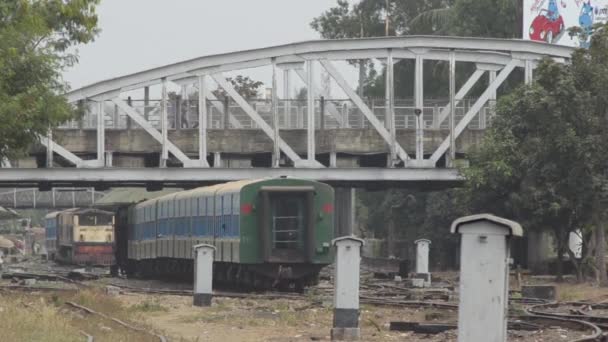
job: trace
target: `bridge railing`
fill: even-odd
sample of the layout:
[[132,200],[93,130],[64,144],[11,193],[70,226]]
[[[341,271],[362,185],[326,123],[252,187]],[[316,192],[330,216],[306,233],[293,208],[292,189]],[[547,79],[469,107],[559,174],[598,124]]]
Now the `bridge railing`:
[[[372,128],[371,124],[351,100],[335,99],[320,99],[315,101],[315,126],[319,129],[360,128]],[[212,100],[207,102],[208,121],[207,128],[212,129],[259,129],[258,125],[252,120],[240,106],[231,101]],[[198,100],[171,99],[167,104],[168,129],[186,129],[198,127]],[[280,100],[278,107],[280,129],[307,129],[307,100],[294,100]],[[426,100],[422,111],[426,130],[444,130],[449,128],[449,119],[441,120],[442,112],[446,110],[445,99]],[[130,119],[126,113],[112,102],[108,101],[103,104],[105,128],[117,130],[140,129],[138,125]],[[155,128],[161,129],[161,100],[132,100],[126,101]],[[400,99],[395,101],[395,125],[397,129],[415,129],[416,115],[412,99]],[[59,129],[96,129],[99,107],[95,102],[86,105],[85,115],[79,120],[66,123],[60,126]],[[488,105],[484,106],[470,123],[467,129],[485,129],[491,121],[495,101],[490,101]],[[256,99],[247,101],[251,106],[268,124],[272,126],[272,105],[269,100]],[[384,99],[366,99],[367,104],[379,121],[386,125],[386,103]],[[469,98],[462,100],[455,110],[456,125],[462,119],[476,99]],[[226,107],[231,118],[225,116]]]

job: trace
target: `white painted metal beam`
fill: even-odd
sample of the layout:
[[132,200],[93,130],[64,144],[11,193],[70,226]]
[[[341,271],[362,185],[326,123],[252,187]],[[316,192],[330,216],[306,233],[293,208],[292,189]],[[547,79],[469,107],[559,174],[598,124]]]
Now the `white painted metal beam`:
[[[338,122],[339,127],[343,128],[347,128],[349,127],[348,123],[345,119],[340,112],[331,101],[327,101],[325,105],[328,113]],[[302,69],[295,69],[296,73],[305,84],[307,81],[307,72]],[[327,96],[323,92],[321,88],[315,83],[313,83],[313,90],[317,93],[323,96]]]
[[39,140],[42,145],[52,152],[57,152],[61,156],[71,163],[77,167],[82,167],[84,163],[82,159],[66,149],[52,140],[51,140],[49,136],[45,137],[39,136]]
[[[212,74],[211,76],[228,94],[254,121],[265,133],[269,138],[274,140],[274,131],[255,110],[234,88],[231,83],[226,80],[223,74]],[[304,162],[283,139],[279,137],[279,148],[293,161],[296,166],[312,166],[305,162]],[[321,166],[319,164],[313,166]]]
[[423,54],[417,54],[415,58],[415,85],[414,89],[415,101],[415,110],[420,111],[418,115],[416,115],[416,137],[415,141],[416,147],[416,152],[415,157],[417,162],[421,162],[424,158],[424,109],[424,89],[423,66]]
[[[466,97],[469,92],[485,72],[483,70],[477,69],[467,80],[455,95],[454,102],[455,102],[454,106],[458,106],[461,100]],[[449,104],[441,110],[437,124],[438,129],[443,122],[448,116],[450,114],[451,108],[450,104]]]
[[316,160],[315,147],[315,103],[314,68],[314,61],[310,60],[306,62],[307,70],[307,83],[306,81],[307,89],[307,157],[309,162],[312,162]]
[[206,90],[205,76],[199,76],[198,81],[198,86],[199,90],[198,95],[198,99],[199,139],[199,162],[201,167],[209,167],[207,160],[207,136],[208,114],[207,107],[206,98],[204,94]]
[[[497,76],[494,82],[490,83],[486,89],[461,120],[455,128],[455,140],[463,132],[470,122],[486,103],[490,99],[491,95],[507,78],[518,64],[518,60],[514,60],[505,66]],[[447,150],[449,148],[451,136],[448,136],[440,145],[430,158],[433,163],[436,163]]]
[[72,186],[80,186],[84,184],[105,183],[120,186],[144,185],[151,182],[177,185],[181,183],[191,184],[218,183],[229,181],[283,176],[315,180],[337,184],[346,184],[361,183],[375,184],[386,183],[397,187],[399,183],[418,182],[427,182],[437,184],[445,182],[450,186],[462,184],[463,180],[457,169],[429,168],[413,168],[409,169],[399,168],[249,168],[202,168],[115,168],[91,169],[59,168],[50,173],[47,169],[20,169],[16,168],[0,169],[0,186],[24,186],[31,187],[38,183],[52,183],[61,186],[68,184]]
[[97,158],[99,162],[103,165],[105,165],[105,117],[104,102],[100,101],[98,104],[98,111],[96,132],[97,136]]
[[281,154],[279,145],[280,135],[279,129],[280,129],[279,121],[278,104],[279,106],[278,99],[277,70],[276,61],[273,58],[272,65],[272,97],[271,101],[272,109],[272,121],[274,137],[273,138],[273,167],[279,167]]
[[[331,61],[324,60],[320,60],[320,62],[326,70],[332,77],[347,95],[360,110],[384,140],[387,144],[391,145],[391,138],[390,134],[369,108],[350,86],[335,67]],[[396,154],[405,162],[410,159],[406,151],[395,141]]]
[[168,114],[167,110],[168,105],[167,80],[163,78],[162,85],[161,113],[161,148],[160,167],[167,167],[168,153]]
[[[139,114],[136,110],[131,107],[124,101],[120,99],[116,98],[111,100],[115,104],[121,109],[132,119],[145,130],[156,140],[161,144],[163,143],[164,139],[163,135]],[[195,166],[192,160],[186,155],[176,146],[171,142],[167,140],[166,145],[167,151],[172,153],[185,167],[191,167]]]
[[152,69],[100,82],[80,88],[66,94],[69,102],[71,102],[116,90],[126,89],[137,84],[141,87],[148,82],[165,78],[186,74],[192,70],[214,67],[235,63],[271,58],[277,58],[309,53],[320,52],[384,49],[403,49],[424,47],[431,50],[442,49],[448,50],[487,51],[514,53],[529,53],[539,58],[546,57],[569,59],[574,49],[569,47],[522,40],[431,36],[402,36],[400,37],[368,38],[356,39],[311,41],[259,49],[221,54],[197,58]]
[[392,168],[397,161],[396,148],[396,133],[395,110],[394,85],[394,69],[393,52],[391,48],[388,52],[386,63],[386,75],[385,98],[386,102],[385,109],[385,121],[389,129],[391,141],[389,145],[390,151],[390,162],[389,166]]

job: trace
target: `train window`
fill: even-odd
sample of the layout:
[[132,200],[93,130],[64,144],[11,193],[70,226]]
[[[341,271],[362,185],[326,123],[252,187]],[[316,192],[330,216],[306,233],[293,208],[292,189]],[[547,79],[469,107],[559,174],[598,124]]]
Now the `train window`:
[[239,201],[240,195],[239,193],[235,193],[234,195],[233,193],[233,203],[232,207],[233,211],[233,214],[238,215],[239,213],[240,208]]
[[273,245],[274,249],[297,249],[303,245],[303,238],[305,215],[305,196],[297,194],[285,194],[278,194],[270,196],[271,204],[271,217]]

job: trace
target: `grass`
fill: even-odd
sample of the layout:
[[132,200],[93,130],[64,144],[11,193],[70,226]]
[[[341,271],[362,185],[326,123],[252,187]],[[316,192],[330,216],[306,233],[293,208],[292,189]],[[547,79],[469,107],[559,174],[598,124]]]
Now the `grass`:
[[131,311],[148,313],[151,312],[167,312],[170,310],[169,309],[161,304],[156,300],[154,301],[149,301],[147,300],[140,303],[130,306],[129,308]]
[[70,319],[60,312],[53,304],[39,298],[33,301],[10,295],[0,295],[0,329],[3,341],[38,341],[59,342],[82,341],[83,337],[76,328],[71,325]]
[[19,293],[0,294],[0,341],[40,341],[59,342],[84,341],[84,336],[79,332],[83,331],[94,336],[95,341],[117,341],[142,342],[154,339],[151,335],[125,328],[110,320],[97,315],[92,315],[66,305],[67,301],[74,302],[123,321],[130,322],[134,327],[149,328],[141,323],[141,315],[150,311],[167,309],[158,303],[149,301],[141,303],[138,310],[123,306],[118,300],[104,293],[100,290],[90,289],[71,294],[61,293],[39,293],[35,294]]

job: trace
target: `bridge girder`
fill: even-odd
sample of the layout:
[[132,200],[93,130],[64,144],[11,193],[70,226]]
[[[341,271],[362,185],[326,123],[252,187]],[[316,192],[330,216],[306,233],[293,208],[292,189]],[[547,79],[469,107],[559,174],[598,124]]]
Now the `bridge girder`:
[[[243,126],[230,111],[230,107],[220,105],[214,95],[205,85],[207,77],[214,80],[252,120],[252,128],[261,129],[273,142],[275,148],[271,151],[276,161],[282,152],[290,159],[294,168],[279,167],[280,162],[272,162],[279,171],[260,169],[272,174],[284,172],[300,176],[310,173],[311,178],[319,179],[318,172],[338,177],[338,169],[328,170],[315,159],[315,100],[322,94],[314,81],[313,66],[318,63],[327,71],[385,142],[392,159],[387,165],[387,169],[374,169],[380,182],[390,181],[382,178],[385,171],[406,183],[414,169],[429,173],[447,152],[454,157],[456,140],[488,102],[496,99],[496,90],[515,68],[524,68],[525,82],[531,82],[533,68],[543,57],[566,63],[573,52],[573,48],[523,40],[428,36],[407,36],[353,39],[309,41],[264,48],[201,57],[102,81],[69,92],[66,96],[69,102],[88,101],[97,103],[97,159],[84,160],[52,140],[52,132],[40,140],[47,150],[47,161],[55,152],[79,169],[93,168],[104,174],[132,176],[138,172],[152,176],[158,183],[173,180],[161,170],[113,171],[105,152],[105,104],[109,103],[127,114],[129,123],[132,119],[162,145],[160,167],[166,166],[169,152],[184,166],[176,174],[191,174],[185,169],[200,170],[207,168],[207,125],[199,125],[198,133],[199,159],[192,159],[167,139],[167,82],[173,82],[183,87],[191,85],[200,89],[202,93],[198,98],[199,118],[207,117],[206,109],[208,104],[223,112],[226,127],[240,130]],[[279,133],[279,121],[276,115],[278,96],[273,94],[273,118],[270,126],[247,101],[237,93],[226,79],[225,73],[272,65],[272,78],[276,87],[277,72],[282,72],[286,81],[291,70],[295,70],[308,88],[308,109],[302,119],[307,121],[307,159],[302,159]],[[405,59],[415,60],[415,110],[416,136],[414,146],[401,146],[396,138],[395,119],[396,115],[394,89],[387,89],[384,123],[374,113],[345,81],[343,75],[333,65],[333,61],[345,61],[354,59],[375,59],[391,65],[388,80],[393,80],[392,62]],[[425,140],[423,65],[424,60],[449,61],[451,66],[450,84],[455,76],[456,62],[476,63],[477,68],[457,93],[451,91],[449,104],[443,108],[433,126],[439,127],[444,120],[450,119],[450,134],[429,157],[425,156],[423,145]],[[121,96],[126,92],[162,83],[163,89],[160,106],[139,113]],[[454,124],[456,107],[486,71],[490,78],[488,87],[458,123]],[[52,172],[61,176],[57,180],[64,183],[69,175],[77,183],[96,183],[94,173],[76,171],[63,168]],[[4,184],[37,184],[50,176],[39,178],[37,171],[27,170],[28,178],[21,182],[5,169],[1,169],[0,175]],[[331,99],[327,103],[327,113],[337,121],[339,128],[349,128],[348,120]],[[344,171],[346,181],[351,174],[357,174],[353,181],[368,181],[372,171],[363,169],[357,172]],[[147,119],[151,112],[160,114],[162,123],[160,133]],[[222,170],[235,177],[248,177],[242,170]],[[205,183],[218,177],[202,172],[208,176],[193,178]],[[99,182],[124,182],[99,175]],[[405,150],[415,150],[415,157],[410,157]],[[387,82],[387,86],[393,88],[394,81]],[[389,169],[403,164],[397,171]],[[397,176],[400,171],[406,176]],[[337,177],[328,180],[337,182]],[[259,171],[246,171],[255,174]]]

